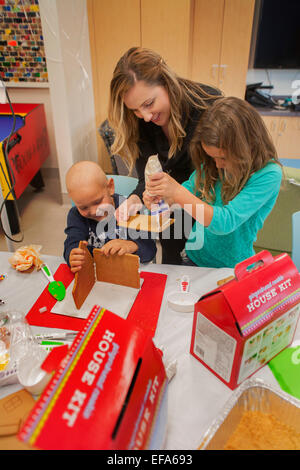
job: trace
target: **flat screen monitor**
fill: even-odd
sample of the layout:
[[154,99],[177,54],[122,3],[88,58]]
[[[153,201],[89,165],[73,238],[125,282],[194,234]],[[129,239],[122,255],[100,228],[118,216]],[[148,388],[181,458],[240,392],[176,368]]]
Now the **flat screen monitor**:
[[269,68],[296,69],[300,68],[300,0],[262,0],[259,14],[257,35],[254,58],[254,68]]

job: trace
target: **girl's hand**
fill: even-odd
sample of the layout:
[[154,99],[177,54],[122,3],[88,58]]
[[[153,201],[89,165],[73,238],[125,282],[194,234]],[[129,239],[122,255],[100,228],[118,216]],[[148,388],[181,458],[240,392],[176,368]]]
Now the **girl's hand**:
[[[85,261],[85,251],[79,248],[75,248],[71,250],[69,258],[70,268],[72,273],[75,273],[79,271],[82,267]],[[88,243],[87,241],[83,241],[83,242],[87,247]]]
[[129,217],[136,214],[142,207],[142,202],[139,197],[140,196],[134,195],[132,195],[127,199],[116,209],[115,213],[115,217],[117,221],[117,222],[122,221],[127,221]]
[[138,246],[135,242],[128,240],[119,239],[115,239],[107,242],[100,250],[101,252],[107,256],[117,254],[120,256],[124,254],[129,253],[131,254],[136,252],[138,250]]
[[146,185],[146,191],[149,191],[152,195],[164,200],[168,203],[174,202],[176,203],[178,199],[182,186],[173,178],[166,173],[162,172],[151,176],[148,183]]
[[143,194],[143,200],[144,204],[148,210],[151,210],[151,205],[154,204],[158,204],[161,199],[160,197],[154,196],[150,196],[148,192],[145,190]]

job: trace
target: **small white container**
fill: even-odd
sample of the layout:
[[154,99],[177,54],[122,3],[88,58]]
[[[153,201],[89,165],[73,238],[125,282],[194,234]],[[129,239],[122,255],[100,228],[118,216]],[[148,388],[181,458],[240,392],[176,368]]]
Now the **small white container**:
[[183,312],[193,312],[195,303],[199,300],[199,295],[190,292],[174,291],[168,295],[167,299],[169,307],[176,311]]
[[21,385],[28,391],[34,395],[40,395],[48,383],[52,376],[52,375],[41,369],[41,362],[35,362],[31,355],[24,355],[20,360],[18,364],[18,369],[17,373],[18,379]]

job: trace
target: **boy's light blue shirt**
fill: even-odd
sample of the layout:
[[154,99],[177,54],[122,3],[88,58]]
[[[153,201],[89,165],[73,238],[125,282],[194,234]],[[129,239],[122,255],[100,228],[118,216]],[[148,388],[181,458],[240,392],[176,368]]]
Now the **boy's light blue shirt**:
[[[253,244],[257,238],[257,234],[275,204],[280,188],[282,176],[281,167],[275,163],[268,163],[265,167],[259,170],[252,175],[238,195],[225,206],[221,198],[221,181],[216,182],[215,193],[216,197],[214,202],[209,204],[214,208],[212,221],[208,227],[204,227],[196,221],[193,227],[185,247],[188,256],[197,266],[214,267],[233,267],[238,263],[255,254]],[[196,173],[194,171],[187,182],[182,183],[184,187],[194,194]]]

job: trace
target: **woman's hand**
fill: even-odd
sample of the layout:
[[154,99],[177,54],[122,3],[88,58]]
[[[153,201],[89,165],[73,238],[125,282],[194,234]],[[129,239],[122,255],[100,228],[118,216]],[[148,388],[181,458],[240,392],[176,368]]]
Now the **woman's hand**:
[[162,199],[170,205],[171,204],[178,201],[182,187],[177,181],[166,173],[162,172],[151,176],[146,186],[146,190],[154,197],[158,198],[158,200]]
[[115,213],[115,217],[117,221],[117,222],[122,221],[127,221],[129,217],[136,214],[142,207],[142,202],[139,197],[139,196],[133,194],[127,199],[116,209]]
[[[79,248],[75,248],[71,250],[69,258],[69,261],[71,272],[75,274],[77,272],[81,269],[85,261],[85,251]],[[87,241],[83,241],[83,242],[87,247],[88,243]]]
[[101,252],[107,256],[117,254],[120,256],[127,253],[133,254],[134,253],[138,250],[138,245],[134,242],[129,240],[119,239],[115,239],[107,242],[100,250]]

